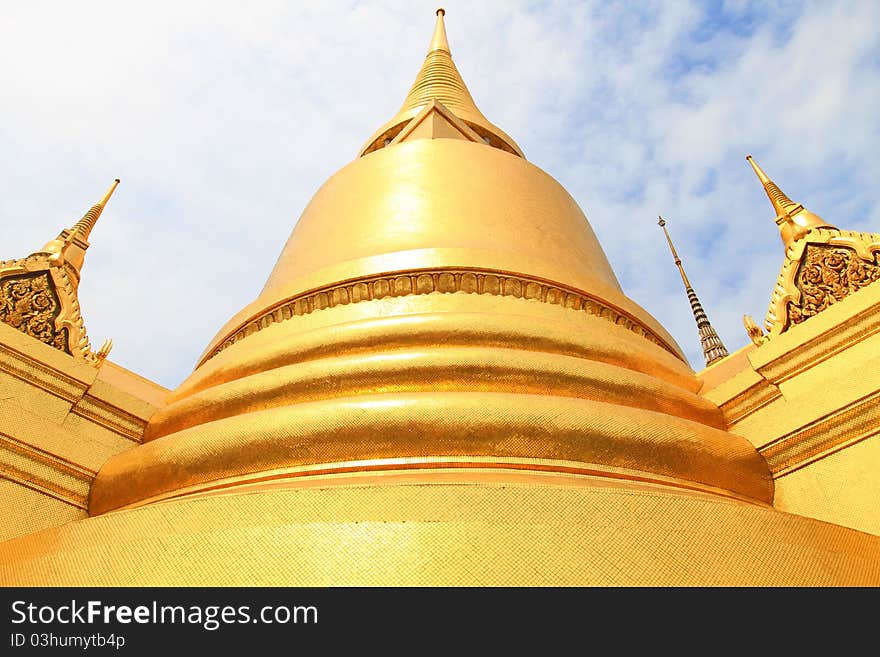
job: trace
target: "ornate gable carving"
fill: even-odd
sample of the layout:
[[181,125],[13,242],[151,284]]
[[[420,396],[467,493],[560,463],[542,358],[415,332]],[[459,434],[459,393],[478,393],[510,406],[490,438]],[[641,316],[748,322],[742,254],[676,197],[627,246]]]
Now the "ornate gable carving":
[[72,228],[64,230],[40,250],[22,259],[0,262],[0,321],[46,344],[74,357],[99,366],[109,353],[113,342],[107,340],[97,352],[92,351],[85,329],[77,294],[77,288],[90,233],[119,182],[117,178],[102,199],[87,212]]
[[77,358],[96,363],[104,359],[91,351],[77,297],[75,284],[63,263],[53,259],[51,253],[39,252],[20,260],[0,262],[0,321],[40,341]]
[[813,228],[802,238],[794,242],[786,251],[786,259],[775,286],[765,325],[770,335],[782,333],[792,326],[803,322],[870,284],[880,280],[880,235],[839,230],[832,228]]

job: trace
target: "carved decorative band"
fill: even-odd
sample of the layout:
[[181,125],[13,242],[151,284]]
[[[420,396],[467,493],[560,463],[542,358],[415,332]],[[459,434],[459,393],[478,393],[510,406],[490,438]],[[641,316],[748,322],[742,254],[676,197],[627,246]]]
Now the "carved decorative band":
[[290,299],[269,309],[240,328],[222,342],[198,364],[203,364],[231,345],[273,324],[327,308],[383,298],[436,293],[455,293],[459,292],[521,298],[557,305],[596,316],[623,327],[676,354],[667,344],[637,320],[600,300],[562,286],[523,276],[471,269],[443,269],[391,274],[354,280],[310,291]]
[[89,490],[96,473],[59,457],[16,440],[11,437],[0,433],[0,477],[7,479],[79,508],[86,509]]
[[735,432],[733,425],[781,396],[781,393],[776,385],[762,378],[760,381],[721,405],[721,409],[730,430]]
[[72,404],[72,412],[99,424],[132,441],[140,443],[146,426],[146,421],[123,410],[99,400],[87,394],[89,385],[68,376],[62,372],[0,343],[0,372],[4,372],[42,389]]
[[134,442],[141,443],[147,422],[116,407],[101,401],[87,394],[71,409],[73,413],[90,420]]
[[72,403],[76,402],[86,391],[88,385],[68,376],[56,369],[4,345],[0,344],[0,370],[43,389],[52,394]]
[[786,435],[759,450],[767,462],[774,477],[780,477],[849,445],[853,444],[880,432],[880,393],[875,393],[843,409],[801,429]]

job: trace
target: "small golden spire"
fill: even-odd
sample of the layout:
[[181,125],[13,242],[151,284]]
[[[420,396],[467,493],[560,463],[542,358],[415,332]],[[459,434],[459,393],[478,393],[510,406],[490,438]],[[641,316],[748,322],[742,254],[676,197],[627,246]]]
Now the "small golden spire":
[[424,63],[403,105],[401,112],[422,107],[434,99],[439,100],[454,112],[463,110],[468,113],[481,116],[472,98],[451,57],[451,51],[447,39],[444,21],[445,10],[438,9],[435,27]]
[[445,10],[441,8],[436,10],[436,23],[425,60],[400,109],[394,117],[373,134],[358,154],[364,155],[389,145],[397,134],[425,107],[435,100],[440,102],[458,118],[464,122],[482,138],[485,143],[522,157],[522,152],[513,140],[485,117],[478,108],[453,61],[444,23]]
[[440,49],[451,54],[451,51],[447,39],[444,21],[445,11],[443,8],[438,8],[436,12],[437,17],[436,22],[435,29],[429,48],[429,53]]
[[73,227],[64,230],[53,240],[44,245],[41,251],[49,254],[49,262],[54,266],[68,265],[77,282],[83,265],[85,252],[88,247],[88,238],[90,233],[120,181],[116,178],[113,183],[100,201],[91,208]]
[[666,227],[666,221],[659,215],[658,225],[662,228],[685,287],[687,294],[697,326],[705,361],[707,366],[729,355],[728,351],[712,326],[695,292],[688,279],[676,250]]
[[745,157],[752,167],[760,181],[777,215],[775,222],[779,227],[782,239],[786,247],[806,234],[810,228],[819,227],[834,228],[817,215],[805,209],[803,205],[792,201],[766,174],[750,154]]
[[778,216],[779,215],[786,215],[793,211],[797,210],[799,206],[783,193],[779,188],[765,173],[751,155],[747,155],[746,157],[762,184]]
[[120,181],[119,179],[115,179],[103,198],[86,213],[74,226],[70,231],[72,237],[78,237],[87,242],[90,233]]

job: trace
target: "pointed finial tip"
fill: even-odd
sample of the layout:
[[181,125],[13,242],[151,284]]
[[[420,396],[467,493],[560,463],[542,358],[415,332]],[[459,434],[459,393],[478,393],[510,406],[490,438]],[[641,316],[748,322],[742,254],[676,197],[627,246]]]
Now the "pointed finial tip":
[[438,8],[436,12],[437,17],[433,36],[429,48],[429,53],[439,50],[449,53],[450,50],[445,30],[445,26],[443,17],[446,11],[442,8]]
[[120,179],[116,178],[115,177],[114,181],[99,203],[100,206],[105,206],[114,192],[116,188],[120,183]]
[[769,178],[763,170],[754,159],[751,155],[747,155],[746,158],[749,163],[759,179],[765,186],[771,182]]
[[72,241],[74,236],[79,236],[82,240],[87,240],[93,228],[121,180],[116,178],[99,202],[93,206],[70,230],[69,236]]

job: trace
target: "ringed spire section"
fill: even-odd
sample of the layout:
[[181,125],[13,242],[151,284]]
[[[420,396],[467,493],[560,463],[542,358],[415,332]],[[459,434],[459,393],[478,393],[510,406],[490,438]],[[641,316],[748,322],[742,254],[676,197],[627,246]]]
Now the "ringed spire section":
[[747,159],[760,181],[777,215],[775,220],[785,247],[784,262],[774,289],[765,322],[769,339],[814,316],[862,289],[880,280],[880,234],[864,233],[839,229],[785,195],[750,155],[746,155]]
[[662,228],[685,287],[695,320],[697,325],[704,357],[707,367],[729,355],[727,350],[708,318],[685,272],[679,257],[666,227],[666,221],[659,215],[658,225]]
[[93,351],[87,335],[78,297],[78,289],[86,251],[89,247],[88,237],[120,181],[116,178],[101,200],[90,208],[80,220],[44,245],[40,250],[20,259],[0,262],[0,321],[64,353],[97,366],[106,358],[112,345],[112,341],[106,341],[98,351]]
[[792,201],[766,174],[750,154],[746,157],[760,181],[777,214],[775,221],[780,230],[781,238],[786,247],[806,235],[811,228],[818,227],[835,228],[819,216],[806,209],[802,204]]
[[485,144],[524,158],[522,151],[513,139],[487,119],[478,108],[471,95],[452,58],[444,22],[445,9],[438,9],[435,28],[425,60],[401,108],[396,115],[374,133],[359,152],[359,157],[390,145],[399,132],[427,106],[433,101],[437,101],[447,108],[480,137]]

